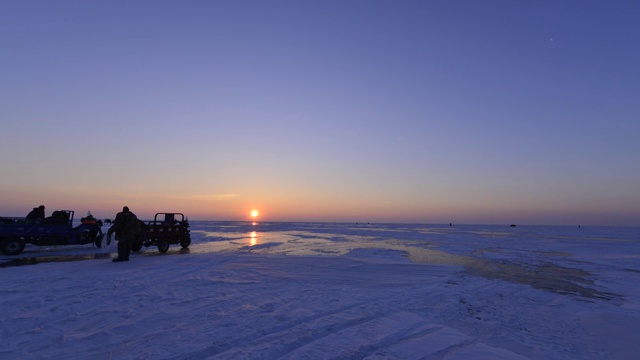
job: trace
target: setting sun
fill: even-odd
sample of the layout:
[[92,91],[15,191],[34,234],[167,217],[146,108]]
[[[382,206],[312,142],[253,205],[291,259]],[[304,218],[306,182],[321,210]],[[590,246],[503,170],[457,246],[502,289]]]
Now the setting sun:
[[251,211],[251,217],[256,218],[259,214],[258,210],[255,210],[255,209]]

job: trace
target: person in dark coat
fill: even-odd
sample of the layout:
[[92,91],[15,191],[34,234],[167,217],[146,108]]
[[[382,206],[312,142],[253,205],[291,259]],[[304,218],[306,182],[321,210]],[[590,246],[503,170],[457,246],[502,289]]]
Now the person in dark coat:
[[141,230],[138,218],[133,212],[132,213],[126,205],[122,211],[118,213],[112,223],[112,225],[109,229],[107,235],[109,243],[114,231],[116,235],[115,238],[118,242],[118,257],[112,261],[114,262],[129,261],[129,256],[131,251],[131,247],[134,240],[139,237]]
[[43,205],[38,206],[40,207],[35,208],[26,216],[26,220],[30,222],[40,222],[45,219],[45,206]]

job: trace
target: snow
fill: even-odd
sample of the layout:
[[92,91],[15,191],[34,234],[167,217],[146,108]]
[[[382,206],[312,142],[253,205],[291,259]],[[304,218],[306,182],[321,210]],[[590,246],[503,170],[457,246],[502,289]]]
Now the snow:
[[211,222],[192,221],[192,244],[187,250],[173,244],[166,255],[145,247],[128,262],[114,263],[115,243],[101,249],[90,246],[37,247],[29,245],[20,256],[0,256],[1,276],[0,359],[441,359],[635,359],[640,350],[636,335],[640,333],[640,229],[629,227],[537,227],[362,224]]

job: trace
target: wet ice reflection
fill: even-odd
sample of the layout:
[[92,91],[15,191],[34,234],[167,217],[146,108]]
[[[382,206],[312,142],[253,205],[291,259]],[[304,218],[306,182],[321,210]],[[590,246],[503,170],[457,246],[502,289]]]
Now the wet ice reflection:
[[[203,245],[210,251],[215,248],[225,252],[239,252],[248,251],[268,255],[313,256],[343,256],[360,249],[392,251],[414,263],[435,264],[460,266],[467,274],[528,285],[553,292],[576,295],[587,298],[612,299],[616,296],[593,288],[594,283],[587,271],[551,263],[549,258],[555,258],[559,261],[565,261],[571,256],[569,251],[558,251],[551,253],[545,250],[544,241],[555,243],[571,239],[576,240],[577,233],[560,234],[556,237],[538,229],[503,229],[489,226],[472,228],[391,226],[379,225],[366,227],[350,226],[327,228],[316,227],[309,230],[269,229],[258,236],[251,232],[251,246],[247,247],[246,242],[240,241],[246,233],[200,231],[197,235],[201,237]],[[593,237],[580,240],[595,241],[600,239]],[[259,243],[254,238],[261,239]]]
[[320,256],[331,255],[335,256],[344,255],[356,248],[365,247],[377,247],[381,244],[371,243],[376,239],[370,236],[335,234],[328,233],[326,234],[302,231],[284,231],[264,232],[252,231],[246,234],[231,232],[199,231],[192,231],[193,243],[190,248],[195,252],[224,252],[243,251],[250,247],[250,251],[269,255]]

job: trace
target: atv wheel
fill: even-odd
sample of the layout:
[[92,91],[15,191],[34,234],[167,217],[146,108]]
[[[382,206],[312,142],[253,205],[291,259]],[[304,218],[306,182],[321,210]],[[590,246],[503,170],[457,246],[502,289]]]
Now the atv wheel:
[[0,251],[6,255],[17,255],[22,252],[25,247],[25,243],[22,239],[18,238],[6,238],[0,242]]
[[186,248],[190,245],[191,241],[190,237],[188,237],[180,240],[180,244],[182,248]]
[[143,244],[140,242],[134,242],[132,245],[131,250],[136,252],[141,250]]
[[160,240],[157,245],[160,253],[166,253],[169,248],[170,244],[168,240]]

